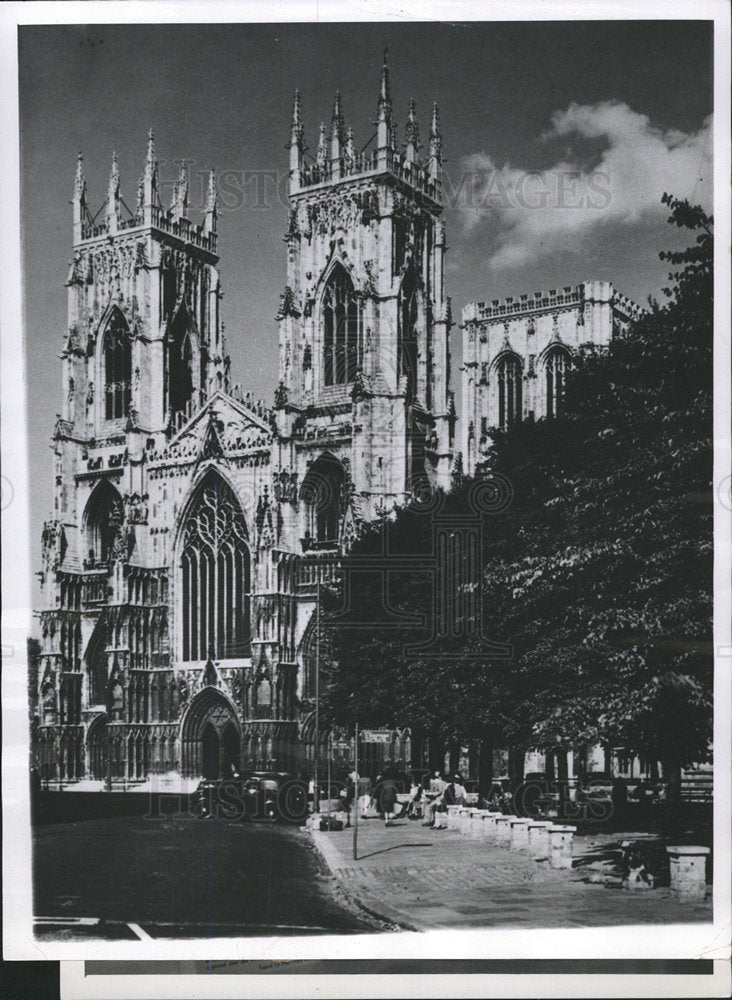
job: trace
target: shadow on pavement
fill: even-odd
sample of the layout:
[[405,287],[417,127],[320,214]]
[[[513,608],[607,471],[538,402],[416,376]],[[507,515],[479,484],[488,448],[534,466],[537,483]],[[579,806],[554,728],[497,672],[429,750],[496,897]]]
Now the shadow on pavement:
[[403,848],[410,848],[431,847],[434,845],[430,842],[424,843],[406,843],[393,845],[387,848],[365,854],[359,854],[358,860],[364,860],[364,859]]

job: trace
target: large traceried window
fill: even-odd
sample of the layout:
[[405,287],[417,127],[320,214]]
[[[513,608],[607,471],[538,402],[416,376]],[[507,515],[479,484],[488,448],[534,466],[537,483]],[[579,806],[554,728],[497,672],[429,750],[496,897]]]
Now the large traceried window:
[[555,347],[547,355],[545,361],[546,389],[546,414],[548,419],[553,419],[561,414],[566,384],[566,379],[570,364],[569,355],[565,348]]
[[184,661],[204,660],[212,654],[217,659],[242,657],[249,654],[250,630],[250,560],[247,529],[242,511],[232,491],[218,475],[212,474],[207,477],[201,487],[193,507],[185,522],[181,560],[182,616],[182,657]]
[[173,414],[185,411],[187,405],[193,394],[193,356],[188,318],[185,311],[182,307],[178,312],[169,330],[168,353],[168,369],[170,409]]
[[343,267],[338,265],[333,270],[324,292],[322,305],[323,325],[323,377],[325,386],[347,384],[355,379],[356,371],[361,366],[360,329],[360,310],[352,281]]
[[398,366],[398,377],[406,376],[408,389],[411,395],[416,395],[418,383],[418,329],[419,307],[417,286],[414,273],[410,270],[405,277],[402,287],[400,300]]
[[519,358],[512,354],[506,354],[499,361],[497,368],[498,390],[498,405],[499,425],[500,429],[506,429],[521,421],[522,415],[522,366]]
[[127,324],[120,311],[115,308],[105,331],[103,343],[105,410],[105,419],[110,420],[126,417],[129,412],[131,400],[131,386],[132,368],[131,345]]

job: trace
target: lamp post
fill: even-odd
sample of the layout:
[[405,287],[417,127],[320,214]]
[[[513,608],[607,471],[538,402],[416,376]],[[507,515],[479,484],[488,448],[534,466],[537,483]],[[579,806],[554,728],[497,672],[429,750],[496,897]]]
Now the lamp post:
[[328,735],[327,752],[327,802],[328,830],[330,833],[331,827],[330,819],[331,817],[331,767],[332,745],[332,732],[329,731]]
[[358,748],[359,738],[358,723],[356,720],[355,727],[355,742],[354,761],[355,789],[354,802],[355,806],[354,813],[353,836],[353,861],[357,860],[357,839],[358,825],[359,803],[359,781],[358,758]]
[[315,813],[319,812],[320,803],[319,778],[320,735],[319,730],[319,683],[320,661],[320,561],[316,557],[317,574],[316,587],[316,652],[315,675],[315,742],[314,765],[314,787],[313,808]]

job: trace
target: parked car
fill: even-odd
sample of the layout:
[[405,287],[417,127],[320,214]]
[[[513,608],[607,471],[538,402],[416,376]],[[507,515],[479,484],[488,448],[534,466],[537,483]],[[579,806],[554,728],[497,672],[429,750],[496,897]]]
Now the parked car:
[[245,784],[240,778],[232,778],[223,779],[205,779],[200,781],[190,798],[190,811],[196,816],[203,818],[214,818],[235,821],[244,819],[246,815],[247,800],[245,790]]
[[191,812],[200,817],[214,817],[231,821],[264,819],[270,821],[278,820],[295,823],[304,821],[308,813],[307,784],[288,772],[246,772],[239,777],[214,780],[201,780],[191,798]]

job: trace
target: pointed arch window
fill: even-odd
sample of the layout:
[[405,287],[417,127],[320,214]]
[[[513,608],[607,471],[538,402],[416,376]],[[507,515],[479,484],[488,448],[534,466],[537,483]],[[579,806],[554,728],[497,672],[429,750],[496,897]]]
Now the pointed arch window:
[[546,414],[548,419],[554,419],[560,415],[562,411],[566,384],[566,379],[570,364],[569,354],[563,347],[554,347],[547,355],[545,361],[546,393]]
[[185,309],[180,308],[170,326],[168,338],[168,382],[170,409],[172,414],[184,412],[193,394],[193,352],[188,319]]
[[360,309],[351,278],[341,265],[335,267],[327,283],[323,296],[322,308],[323,324],[323,377],[325,386],[346,384],[353,381],[361,361]]
[[90,707],[105,705],[108,675],[107,655],[103,641],[97,641],[88,660],[88,703]]
[[122,528],[124,517],[124,508],[122,500],[118,492],[108,481],[103,480],[93,492],[88,503],[86,513],[86,540],[88,556],[85,564],[92,568],[95,564],[108,562],[121,554]]
[[126,322],[119,310],[115,310],[106,328],[103,343],[105,403],[105,418],[110,421],[128,416],[131,400],[132,355],[129,332]]
[[402,287],[400,299],[398,361],[398,377],[406,376],[408,392],[413,396],[417,394],[418,380],[418,332],[419,306],[417,285],[414,272],[410,270],[405,277]]
[[324,454],[310,468],[303,482],[300,495],[305,505],[306,533],[310,540],[324,546],[334,546],[338,544],[343,495],[345,483],[345,474],[343,466],[333,455]]
[[184,661],[206,660],[212,652],[216,659],[248,656],[250,645],[250,559],[247,529],[242,511],[232,491],[224,481],[214,474],[205,480],[184,525],[181,561],[182,616],[182,657]]
[[512,354],[506,354],[499,361],[497,366],[499,426],[502,429],[507,429],[522,420],[522,366],[519,358]]

